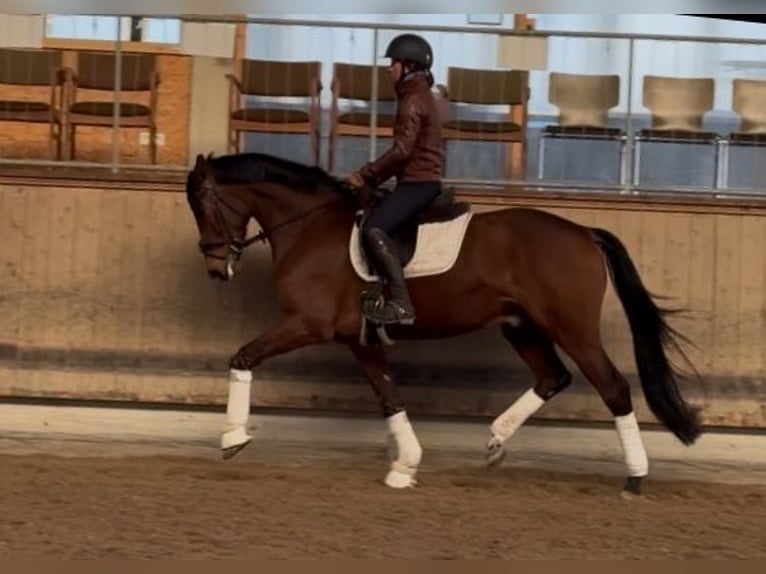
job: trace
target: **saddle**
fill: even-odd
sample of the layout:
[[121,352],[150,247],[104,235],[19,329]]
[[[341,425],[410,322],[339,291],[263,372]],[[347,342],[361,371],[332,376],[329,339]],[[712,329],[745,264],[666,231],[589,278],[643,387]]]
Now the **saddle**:
[[[469,202],[456,202],[453,188],[443,188],[439,195],[420,211],[417,217],[401,229],[391,235],[401,266],[406,267],[413,259],[416,252],[420,226],[424,225],[450,222],[470,212],[471,208]],[[393,345],[394,342],[388,334],[386,326],[374,324],[368,321],[363,313],[359,341],[362,346]],[[371,207],[385,195],[386,191],[368,189],[362,194],[357,225],[360,229],[369,214]],[[377,282],[361,293],[361,302],[362,308],[383,304],[383,284]],[[373,266],[369,263],[370,259],[365,247],[361,232],[357,243],[368,265],[370,272],[374,272]]]
[[[421,210],[416,218],[401,229],[390,236],[396,248],[400,263],[404,267],[411,261],[417,248],[418,229],[420,225],[447,222],[460,217],[471,210],[469,202],[456,201],[453,188],[443,188],[441,192],[425,207]],[[362,210],[362,215],[356,224],[361,228],[369,213],[369,207]],[[365,246],[360,234],[361,251],[369,258],[369,254],[365,251]],[[377,191],[376,196],[381,197],[385,192]]]

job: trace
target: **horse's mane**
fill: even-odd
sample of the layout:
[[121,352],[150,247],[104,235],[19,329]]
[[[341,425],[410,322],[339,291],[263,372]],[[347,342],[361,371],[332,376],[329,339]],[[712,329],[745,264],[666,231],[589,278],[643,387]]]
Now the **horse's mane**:
[[242,153],[216,157],[208,156],[206,162],[213,170],[216,181],[222,184],[242,184],[262,182],[271,182],[287,186],[304,188],[308,191],[312,191],[318,188],[327,187],[344,194],[348,194],[348,189],[344,182],[328,173],[320,167],[308,165],[263,153]]

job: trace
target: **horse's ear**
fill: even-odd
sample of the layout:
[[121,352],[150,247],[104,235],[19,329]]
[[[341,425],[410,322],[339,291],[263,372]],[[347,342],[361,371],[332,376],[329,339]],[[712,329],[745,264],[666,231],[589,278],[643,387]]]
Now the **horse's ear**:
[[197,154],[194,169],[196,170],[200,168],[206,162],[205,158],[203,154]]

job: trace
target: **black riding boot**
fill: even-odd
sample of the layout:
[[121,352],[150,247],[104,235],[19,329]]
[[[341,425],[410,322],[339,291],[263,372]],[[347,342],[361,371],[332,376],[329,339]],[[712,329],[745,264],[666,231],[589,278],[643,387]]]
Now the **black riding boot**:
[[387,234],[379,228],[374,228],[367,231],[366,238],[376,271],[382,275],[389,287],[391,299],[383,305],[370,310],[366,314],[370,321],[383,324],[394,323],[411,324],[415,321],[414,309],[410,299],[402,269],[393,243]]

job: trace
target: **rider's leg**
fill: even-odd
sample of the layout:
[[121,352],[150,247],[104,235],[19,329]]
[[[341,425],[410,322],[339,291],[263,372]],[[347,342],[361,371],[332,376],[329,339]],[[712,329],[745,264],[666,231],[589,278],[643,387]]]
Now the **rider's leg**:
[[414,308],[410,299],[398,254],[392,241],[387,233],[378,227],[365,228],[364,237],[375,268],[384,278],[389,288],[390,298],[384,306],[369,313],[368,318],[374,322],[383,323],[390,323],[395,322],[408,323],[414,320]]
[[414,319],[414,309],[409,296],[404,277],[402,267],[390,235],[400,227],[418,215],[419,211],[434,199],[441,190],[440,183],[404,184],[399,185],[377,205],[366,222],[362,231],[364,241],[373,260],[373,264],[377,272],[383,276],[389,286],[391,299],[382,307],[369,314],[371,320],[380,323],[390,323],[394,322],[411,323]]

